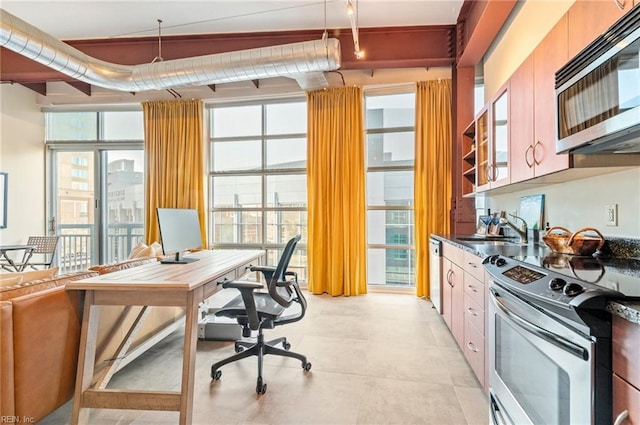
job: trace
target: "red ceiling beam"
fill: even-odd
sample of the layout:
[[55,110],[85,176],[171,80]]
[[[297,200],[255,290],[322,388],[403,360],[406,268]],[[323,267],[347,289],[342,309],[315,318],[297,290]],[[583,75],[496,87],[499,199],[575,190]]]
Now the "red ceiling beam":
[[458,66],[474,66],[479,63],[504,24],[517,2],[516,0],[489,0],[485,1],[471,0],[465,0],[461,9],[458,19],[456,31],[456,38],[457,62]]
[[[455,62],[455,27],[451,25],[425,26],[378,28],[360,28],[360,47],[367,52],[364,60],[357,60],[353,53],[353,42],[350,28],[329,30],[329,36],[340,39],[342,54],[342,70],[448,66]],[[323,32],[318,30],[296,31],[240,34],[216,34],[181,36],[166,36],[162,38],[162,55],[165,60],[182,58],[319,39]],[[67,41],[68,44],[93,57],[109,62],[126,65],[149,63],[158,55],[158,40],[154,37],[141,37],[139,38],[127,38]],[[0,80],[21,83],[40,83],[48,81],[76,81],[71,78],[6,49],[1,47]]]

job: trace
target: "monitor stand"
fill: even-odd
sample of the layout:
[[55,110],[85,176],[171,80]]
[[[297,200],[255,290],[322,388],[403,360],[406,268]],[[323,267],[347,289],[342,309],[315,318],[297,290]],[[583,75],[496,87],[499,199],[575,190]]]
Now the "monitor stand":
[[161,264],[185,264],[194,262],[199,260],[198,258],[190,257],[184,257],[184,253],[182,252],[177,252],[173,258],[166,258],[160,261]]

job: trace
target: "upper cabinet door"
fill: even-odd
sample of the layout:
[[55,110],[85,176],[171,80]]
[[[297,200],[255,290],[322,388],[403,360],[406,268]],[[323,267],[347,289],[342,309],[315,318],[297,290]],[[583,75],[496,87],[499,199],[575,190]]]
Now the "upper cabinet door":
[[505,87],[498,95],[492,103],[491,118],[492,127],[491,138],[491,151],[490,170],[489,174],[491,182],[491,188],[498,187],[510,183],[509,150],[510,141],[509,132],[509,90]]
[[476,136],[476,169],[476,190],[481,191],[489,189],[489,184],[491,180],[490,145],[489,114],[489,110],[486,106],[479,114],[477,119]]
[[530,55],[514,73],[510,80],[510,140],[511,144],[510,159],[510,171],[512,183],[523,181],[535,177],[534,171],[535,161],[533,156],[534,136],[534,87],[533,55]]
[[[615,0],[577,0],[571,7],[568,12],[568,34],[572,35],[568,38],[568,50],[569,58],[573,57],[583,49],[608,28],[630,10],[633,6],[633,0],[617,0],[623,8],[618,7]],[[636,0],[637,5],[640,0]]]
[[539,176],[565,169],[569,167],[569,154],[556,155],[556,116],[555,72],[568,62],[568,34],[567,15],[564,15],[542,41],[534,51],[534,120],[535,140],[533,148],[533,153],[535,165],[535,175]]

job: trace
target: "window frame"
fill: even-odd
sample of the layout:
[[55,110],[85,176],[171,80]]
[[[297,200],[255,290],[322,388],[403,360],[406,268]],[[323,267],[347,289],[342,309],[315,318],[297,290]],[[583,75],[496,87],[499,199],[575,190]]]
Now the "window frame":
[[[302,103],[306,106],[306,98],[299,96],[279,99],[267,99],[239,102],[229,102],[207,105],[208,133],[207,131],[209,152],[208,159],[209,168],[208,175],[208,229],[209,246],[213,249],[259,249],[267,251],[267,255],[280,252],[284,249],[287,241],[273,242],[268,242],[268,219],[271,214],[281,212],[297,212],[300,216],[299,229],[304,236],[307,232],[307,200],[305,196],[304,207],[279,207],[269,206],[267,181],[269,176],[283,176],[287,175],[307,177],[306,157],[304,168],[282,168],[270,167],[268,163],[268,143],[275,140],[302,139],[306,145],[307,133],[267,134],[267,113],[268,105],[288,103]],[[223,176],[255,176],[260,177],[261,206],[257,207],[219,207],[214,204],[215,196],[214,190],[215,178]],[[218,108],[248,106],[261,105],[261,135],[252,134],[244,136],[214,137],[214,110]],[[241,214],[245,212],[258,213],[261,218],[261,228],[260,241],[253,243],[231,242],[215,242],[214,236],[216,221],[216,213],[227,213],[231,212]],[[228,143],[259,140],[261,148],[261,166],[256,169],[214,171],[214,150],[215,143]],[[297,246],[298,253],[306,257],[307,248],[306,237]],[[306,261],[303,268],[308,269]]]
[[[413,253],[413,261],[406,255],[402,256],[410,263],[415,264],[415,235],[413,234],[408,238],[410,243],[399,245],[371,243],[367,239],[367,256],[369,257],[370,250],[386,250],[385,259],[389,255],[389,251],[396,251],[393,255],[396,259],[398,253],[405,252]],[[367,217],[370,211],[407,211],[408,217],[407,225],[413,229],[411,233],[415,232],[414,199],[413,195],[411,205],[370,205],[368,200],[369,194],[367,190],[367,203],[366,207]],[[369,135],[389,134],[410,132],[414,134],[414,144],[415,142],[415,121],[413,126],[379,127],[369,129],[365,120],[365,148],[368,152]],[[407,284],[387,283],[387,272],[385,271],[384,283],[371,283],[367,272],[367,284],[369,289],[392,288],[399,291],[413,291],[416,285],[415,278],[415,268],[410,272],[411,282]],[[367,153],[366,173],[367,179],[370,173],[381,173],[397,171],[410,171],[413,177],[415,170],[415,157],[412,165],[381,165],[369,166]],[[367,112],[367,100],[371,97],[405,94],[415,94],[415,87],[403,87],[396,90],[379,93],[374,91],[365,91],[364,108],[365,116]],[[385,223],[385,228],[390,225],[404,225],[406,224],[394,223]]]

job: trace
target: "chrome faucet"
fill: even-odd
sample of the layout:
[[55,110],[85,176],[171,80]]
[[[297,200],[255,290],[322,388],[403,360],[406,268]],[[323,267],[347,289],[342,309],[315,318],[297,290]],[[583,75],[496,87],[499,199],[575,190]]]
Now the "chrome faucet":
[[513,223],[506,218],[506,214],[503,210],[500,217],[500,225],[509,227],[517,233],[520,238],[520,243],[525,244],[529,243],[528,242],[527,222],[524,219],[513,214],[509,214],[512,218],[523,221],[519,228]]

